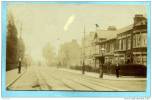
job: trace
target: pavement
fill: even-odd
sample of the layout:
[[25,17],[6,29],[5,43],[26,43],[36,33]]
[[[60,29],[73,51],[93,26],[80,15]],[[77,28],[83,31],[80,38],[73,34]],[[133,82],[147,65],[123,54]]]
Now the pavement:
[[[107,74],[105,74],[104,72],[103,77],[102,79],[113,80],[144,80],[148,79],[144,77],[130,76],[121,76],[118,78],[117,79],[116,75],[110,74],[111,75]],[[60,68],[60,70],[62,70],[75,73],[80,74],[82,74],[82,71],[78,70],[76,70],[65,68]],[[85,72],[85,74],[84,75],[93,77],[98,78],[99,78],[99,73],[89,72]]]
[[[19,76],[22,76],[18,78],[14,83],[10,85],[8,90],[40,90],[40,88],[38,84],[39,82],[38,83],[38,78],[35,73],[36,69],[33,67],[28,67],[25,72],[22,72],[24,73]],[[16,78],[15,76],[14,79]]]
[[[82,76],[81,71],[75,70],[66,69],[53,67],[41,66],[30,66],[25,73],[12,84],[11,85],[9,88],[9,90],[63,90],[82,91],[145,91],[146,87],[146,79],[127,77],[128,78],[121,77],[117,79],[115,76],[105,75],[104,75],[103,79],[99,78],[98,75],[99,77],[98,73],[94,73],[86,72],[84,76],[83,74]],[[13,79],[11,75],[7,75],[7,79],[9,79],[11,77]],[[16,71],[12,70],[12,74],[16,73]]]
[[18,69],[17,68],[6,72],[6,85],[7,87],[10,86],[14,81],[15,83],[15,79],[16,80],[20,77],[25,73],[26,69],[27,68],[23,67],[22,66],[21,73],[18,73]]

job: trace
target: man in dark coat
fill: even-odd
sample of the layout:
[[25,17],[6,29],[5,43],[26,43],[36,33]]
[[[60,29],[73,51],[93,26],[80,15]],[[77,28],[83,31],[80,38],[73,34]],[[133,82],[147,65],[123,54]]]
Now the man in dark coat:
[[116,67],[116,75],[117,79],[119,77],[119,73],[120,67],[119,69],[119,64],[117,64]]
[[19,58],[19,64],[18,69],[18,73],[21,73],[21,58]]

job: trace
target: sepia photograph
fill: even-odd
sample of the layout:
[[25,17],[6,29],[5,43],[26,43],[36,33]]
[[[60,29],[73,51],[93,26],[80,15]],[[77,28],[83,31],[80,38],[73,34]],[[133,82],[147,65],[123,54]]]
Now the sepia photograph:
[[147,43],[147,18],[147,3],[139,5],[134,4],[128,5],[122,4],[108,4],[74,3],[43,3],[21,2],[7,2],[6,39],[6,76],[5,89],[8,91],[51,91],[94,92],[146,92],[147,86]]

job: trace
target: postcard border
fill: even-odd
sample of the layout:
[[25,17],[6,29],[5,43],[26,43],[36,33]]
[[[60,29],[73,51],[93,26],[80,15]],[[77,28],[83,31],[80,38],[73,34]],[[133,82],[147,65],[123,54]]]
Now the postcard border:
[[19,4],[24,3],[43,4],[77,4],[75,3],[82,4],[117,4],[124,5],[122,4],[129,5],[141,5],[146,4],[147,10],[147,19],[148,24],[147,31],[148,31],[147,36],[147,83],[146,92],[84,92],[60,91],[7,91],[5,87],[6,87],[5,82],[6,84],[6,39],[7,17],[7,1],[2,1],[2,17],[1,15],[2,23],[2,50],[1,55],[2,53],[1,60],[1,66],[2,80],[1,85],[2,89],[1,92],[2,97],[148,97],[150,96],[151,82],[151,72],[150,74],[151,68],[151,30],[151,10],[151,6],[150,1],[129,1],[124,1],[126,2],[120,1],[114,2],[113,0],[112,2],[106,1],[108,2],[102,1],[95,2],[87,1],[89,2],[84,1],[80,2],[82,1],[73,2],[75,1],[69,1],[57,2],[59,1],[53,2],[48,2],[42,1],[44,2],[37,1],[39,2],[33,1],[21,1],[23,2],[16,1],[10,2],[15,4],[17,3]]

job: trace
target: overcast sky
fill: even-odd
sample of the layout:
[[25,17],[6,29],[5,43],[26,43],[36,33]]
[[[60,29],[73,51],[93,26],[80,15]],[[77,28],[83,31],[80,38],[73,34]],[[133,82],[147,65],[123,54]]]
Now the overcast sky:
[[15,23],[17,24],[17,28],[19,29],[22,22],[22,36],[24,40],[26,47],[26,53],[33,55],[31,56],[37,59],[41,58],[42,54],[42,49],[46,43],[50,42],[55,48],[56,52],[58,49],[60,44],[64,42],[70,41],[71,39],[75,39],[79,41],[79,44],[83,34],[83,26],[85,25],[86,30],[86,34],[90,32],[95,30],[95,24],[99,25],[101,29],[105,29],[109,26],[113,25],[117,27],[118,29],[126,26],[133,23],[133,18],[135,14],[142,14],[146,15],[146,9],[145,5],[114,5],[96,5],[80,4],[82,5],[74,4],[67,4],[69,5],[63,4],[33,4],[27,3],[29,4],[10,4],[8,5],[8,9],[13,15],[15,19]]

